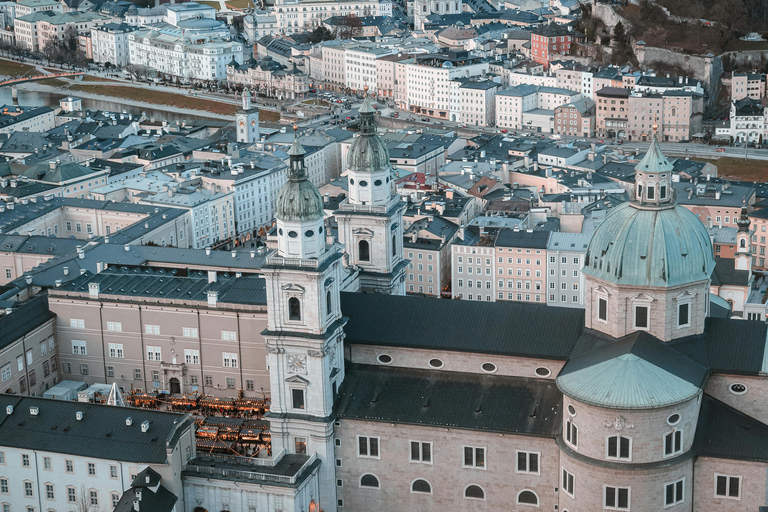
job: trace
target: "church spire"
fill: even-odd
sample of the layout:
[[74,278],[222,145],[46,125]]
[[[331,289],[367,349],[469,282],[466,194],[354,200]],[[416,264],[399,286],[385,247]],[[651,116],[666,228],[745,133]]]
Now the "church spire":
[[289,179],[293,181],[307,181],[307,176],[304,160],[305,150],[300,144],[298,136],[298,124],[293,124],[294,136],[294,140],[289,151],[290,166]]
[[751,223],[748,217],[747,207],[746,203],[746,199],[743,199],[743,202],[740,216],[737,222],[738,230],[740,232],[749,232],[749,227]]

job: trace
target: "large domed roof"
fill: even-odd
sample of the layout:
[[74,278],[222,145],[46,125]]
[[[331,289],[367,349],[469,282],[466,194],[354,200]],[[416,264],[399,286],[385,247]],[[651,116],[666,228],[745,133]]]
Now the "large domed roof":
[[613,210],[596,230],[587,249],[584,272],[597,278],[621,285],[667,287],[709,279],[715,265],[711,241],[705,227],[694,213],[679,205],[663,209],[641,209],[630,203],[625,203]]
[[648,287],[668,287],[705,280],[710,277],[715,265],[712,244],[707,230],[695,214],[676,202],[672,185],[672,165],[661,152],[654,134],[650,147],[644,158],[636,167],[635,185],[630,202],[621,205],[610,212],[593,234],[586,253],[584,273],[615,284]]
[[307,177],[303,159],[306,152],[299,142],[297,135],[289,152],[290,158],[290,170],[289,179],[278,192],[275,217],[283,221],[296,222],[317,220],[324,218],[323,198],[316,187]]
[[349,170],[359,173],[368,173],[372,174],[391,169],[390,156],[387,148],[382,139],[378,135],[376,130],[375,111],[372,107],[368,98],[366,97],[362,106],[359,111],[360,117],[360,136],[353,141],[347,156],[347,166]]

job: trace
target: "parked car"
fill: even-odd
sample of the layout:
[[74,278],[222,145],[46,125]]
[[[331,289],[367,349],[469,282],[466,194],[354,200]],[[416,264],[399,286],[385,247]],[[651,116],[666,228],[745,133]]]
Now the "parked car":
[[499,132],[506,134],[508,132],[507,129],[503,129]]
[[725,152],[725,148],[718,148],[717,147],[716,152],[720,153],[724,153]]

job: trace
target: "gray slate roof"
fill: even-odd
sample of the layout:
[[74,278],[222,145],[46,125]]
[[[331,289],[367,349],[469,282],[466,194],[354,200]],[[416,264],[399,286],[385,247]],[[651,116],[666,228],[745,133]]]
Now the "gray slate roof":
[[461,429],[553,437],[560,431],[561,396],[552,380],[378,366],[350,364],[336,402],[336,413],[339,418],[431,426],[442,426]]
[[[4,412],[9,404],[13,406],[13,414],[3,414],[0,418],[0,438],[3,446],[30,450],[136,463],[163,464],[167,461],[166,442],[170,441],[172,447],[176,443],[182,432],[193,424],[192,418],[184,414],[75,402],[1,394],[0,407]],[[149,421],[149,431],[141,433],[141,422]],[[76,420],[76,411],[81,411],[85,414],[82,420]],[[30,407],[38,407],[38,415],[30,414]],[[126,425],[127,416],[134,420],[131,426]]]

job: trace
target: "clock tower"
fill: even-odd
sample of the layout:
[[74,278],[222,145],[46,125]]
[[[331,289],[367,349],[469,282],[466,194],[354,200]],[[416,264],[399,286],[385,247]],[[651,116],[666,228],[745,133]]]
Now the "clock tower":
[[236,119],[237,141],[243,143],[252,143],[260,141],[259,114],[259,109],[251,106],[251,92],[244,89],[242,97],[242,109],[238,109],[236,113]]
[[343,327],[347,320],[340,315],[340,287],[344,274],[341,245],[326,243],[323,200],[317,188],[309,181],[304,163],[304,151],[296,134],[290,152],[289,180],[279,191],[276,206],[277,250],[269,255],[263,270],[266,281],[268,312],[268,328],[262,333],[266,341],[271,392],[271,407],[267,416],[271,424],[273,456],[281,453],[314,456],[321,461],[319,473],[319,504],[327,510],[335,509],[336,501],[333,403],[344,376],[343,353]]

